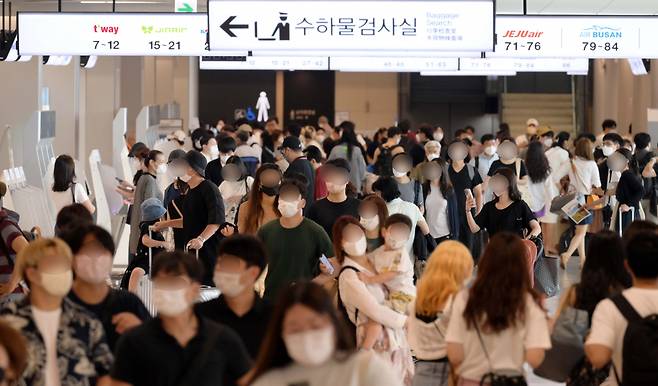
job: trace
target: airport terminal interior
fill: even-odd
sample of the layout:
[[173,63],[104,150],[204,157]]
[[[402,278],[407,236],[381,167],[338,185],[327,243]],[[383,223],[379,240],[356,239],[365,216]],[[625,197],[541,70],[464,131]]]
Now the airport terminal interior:
[[658,386],[658,0],[2,0],[0,41],[0,386],[218,386],[222,385],[291,386]]

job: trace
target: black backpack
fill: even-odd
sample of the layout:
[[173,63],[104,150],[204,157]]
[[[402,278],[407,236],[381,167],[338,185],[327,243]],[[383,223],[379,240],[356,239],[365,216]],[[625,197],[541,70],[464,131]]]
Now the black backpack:
[[392,155],[391,153],[392,147],[384,147],[383,145],[379,147],[380,152],[375,165],[375,173],[381,177],[388,176],[393,176],[392,167]]
[[621,386],[647,386],[658,385],[658,314],[652,314],[643,318],[633,307],[623,295],[619,294],[611,299],[628,323],[624,336],[622,356],[623,370],[622,379],[618,377],[617,369],[613,367],[617,383]]
[[[338,281],[337,286],[337,307],[339,314],[342,318],[345,324],[348,328],[348,332],[356,346],[357,341],[356,332],[356,324],[352,322],[346,309],[342,301],[340,291],[340,284]],[[352,266],[343,266],[336,277],[336,280],[339,281],[342,273],[347,270],[351,270],[356,272],[358,274],[360,271],[356,268]],[[355,322],[358,317],[358,308],[355,311]]]

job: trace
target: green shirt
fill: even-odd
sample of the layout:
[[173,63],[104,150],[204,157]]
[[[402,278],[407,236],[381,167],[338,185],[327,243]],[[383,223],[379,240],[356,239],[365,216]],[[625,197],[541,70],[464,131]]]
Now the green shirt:
[[258,237],[264,242],[268,255],[269,264],[267,276],[265,280],[265,288],[264,299],[275,299],[282,288],[295,281],[313,279],[319,272],[318,261],[323,253],[329,258],[334,255],[333,248],[330,238],[322,227],[311,220],[304,218],[297,227],[290,229],[282,227],[279,220],[274,220],[261,227],[258,232]]

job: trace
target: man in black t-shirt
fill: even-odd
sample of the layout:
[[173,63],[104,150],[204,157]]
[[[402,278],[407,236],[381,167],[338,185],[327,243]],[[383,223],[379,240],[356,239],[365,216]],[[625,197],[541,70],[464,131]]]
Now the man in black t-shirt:
[[[293,177],[296,175],[302,175],[306,180],[306,196],[304,197],[309,204],[314,202],[315,182],[315,172],[309,160],[304,156],[301,142],[298,137],[293,136],[289,136],[284,139],[282,146],[279,149],[284,157],[288,161],[289,166],[283,176],[287,178]],[[304,212],[306,213],[306,208]]]
[[256,237],[249,235],[235,235],[222,241],[219,248],[217,261],[214,273],[214,281],[221,294],[218,298],[197,305],[196,309],[199,314],[213,321],[227,326],[235,330],[242,340],[252,358],[256,359],[261,343],[263,342],[272,310],[271,304],[261,298],[254,290],[254,285],[267,265],[265,247]]
[[83,224],[66,228],[60,236],[69,246],[74,256],[73,264],[75,279],[70,292],[68,298],[94,314],[101,322],[105,331],[109,347],[113,351],[120,336],[127,331],[140,325],[151,317],[138,297],[128,291],[112,289],[107,281],[110,276],[115,249],[112,236],[101,227],[91,224]]
[[325,178],[328,194],[324,199],[314,202],[310,207],[307,213],[307,217],[323,227],[332,240],[332,228],[336,220],[343,215],[350,215],[358,218],[358,209],[360,201],[354,197],[347,194],[347,187],[350,175],[350,164],[344,159],[339,158],[326,162],[323,168],[323,175]]
[[219,157],[209,162],[205,169],[205,177],[216,185],[219,186],[223,181],[222,172],[221,174],[222,169],[229,157],[233,155],[237,146],[235,139],[225,134],[222,138],[218,137]]
[[238,335],[231,328],[216,323],[205,318],[195,311],[193,305],[199,295],[201,282],[203,277],[203,267],[193,256],[180,252],[168,252],[160,255],[155,261],[152,268],[153,288],[152,297],[159,316],[122,335],[117,345],[115,361],[111,373],[114,385],[149,386],[191,385],[200,386],[213,386],[232,385],[249,371],[251,365],[248,353]]

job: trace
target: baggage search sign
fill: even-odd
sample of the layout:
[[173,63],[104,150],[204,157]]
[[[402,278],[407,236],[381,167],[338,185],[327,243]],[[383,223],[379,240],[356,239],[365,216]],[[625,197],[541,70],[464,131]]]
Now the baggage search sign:
[[469,1],[394,0],[388,1],[366,0],[335,0],[331,1],[287,0],[210,0],[208,6],[210,50],[292,51],[359,51],[359,56],[378,50],[407,52],[418,51],[430,52],[451,51],[492,51],[494,43],[494,1],[479,0]]

